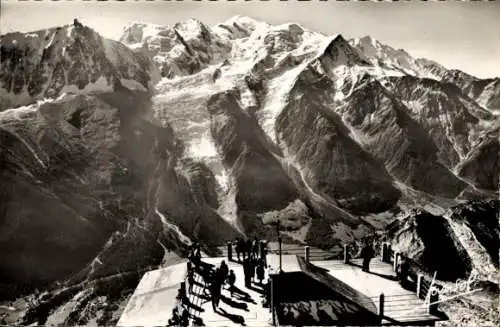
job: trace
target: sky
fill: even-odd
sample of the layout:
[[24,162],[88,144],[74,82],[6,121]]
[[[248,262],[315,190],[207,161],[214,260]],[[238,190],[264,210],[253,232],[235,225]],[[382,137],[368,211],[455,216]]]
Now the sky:
[[463,1],[425,2],[420,1],[378,2],[361,2],[321,1],[317,0],[305,1],[290,0],[286,1],[271,0],[267,1],[252,0],[248,1],[210,1],[206,0],[162,1],[130,0],[125,2],[66,1],[33,1],[1,0],[0,23],[0,30],[2,34],[16,31],[25,32],[73,23],[74,18],[91,27],[106,37],[118,39],[125,26],[132,21],[138,21],[169,25],[195,17],[211,27],[236,15],[244,15],[273,24],[293,22],[298,23],[306,28],[329,35],[340,33],[346,38],[359,37],[370,35],[380,41],[397,49],[404,49],[415,57],[422,57],[436,61],[449,68],[459,69],[481,78],[500,77],[500,1],[482,2]]

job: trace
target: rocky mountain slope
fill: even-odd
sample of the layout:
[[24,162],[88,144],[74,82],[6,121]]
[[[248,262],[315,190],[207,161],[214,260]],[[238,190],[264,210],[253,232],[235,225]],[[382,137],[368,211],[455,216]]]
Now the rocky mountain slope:
[[[280,219],[285,239],[327,248],[359,238],[391,223],[394,213],[418,206],[433,211],[414,221],[425,226],[439,225],[439,233],[450,250],[465,254],[472,245],[463,241],[464,223],[489,248],[493,243],[488,222],[483,234],[464,222],[456,226],[433,216],[460,202],[498,196],[498,118],[499,86],[496,80],[481,80],[424,59],[417,59],[368,37],[349,41],[340,35],[326,36],[293,24],[274,26],[245,17],[235,17],[211,28],[194,19],[171,26],[131,23],[118,42],[106,39],[81,23],[26,34],[16,33],[1,35],[0,136],[0,244],[2,293],[11,297],[51,286],[51,293],[38,296],[39,304],[25,309],[24,323],[45,322],[86,323],[93,319],[109,325],[127,293],[108,292],[116,285],[127,290],[147,268],[185,254],[185,248],[192,240],[203,242],[206,251],[238,235],[276,237],[274,223]],[[438,259],[425,253],[422,260],[432,266]],[[457,259],[456,267],[469,267],[471,263]]]

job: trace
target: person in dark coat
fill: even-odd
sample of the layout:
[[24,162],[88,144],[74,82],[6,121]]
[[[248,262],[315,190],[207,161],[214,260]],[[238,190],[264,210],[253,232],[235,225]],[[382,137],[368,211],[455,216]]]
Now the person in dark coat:
[[258,258],[259,254],[259,242],[257,238],[256,236],[252,244],[252,250],[253,256],[254,258]]
[[191,261],[195,261],[195,255],[194,257],[195,251],[194,243],[193,243],[189,245],[188,250],[188,259]]
[[196,243],[195,248],[195,253],[194,255],[197,261],[198,261],[198,263],[201,258],[201,247],[199,243]]
[[222,286],[223,285],[226,279],[229,272],[229,270],[227,265],[223,259],[219,268],[220,277]]
[[257,262],[256,258],[252,257],[250,259],[250,276],[252,281],[255,282],[256,280],[256,274]]
[[233,296],[234,286],[236,279],[236,278],[235,274],[233,270],[230,270],[230,271],[227,278],[227,282],[229,286],[230,294],[231,292],[231,297]]
[[182,282],[180,287],[176,298],[179,303],[183,306],[188,303],[188,298],[186,293],[185,284],[186,283]]
[[215,279],[214,277],[210,285],[210,291],[212,303],[212,306],[215,313],[217,310],[220,299],[221,293],[221,285],[222,287],[220,280],[220,273],[218,270],[216,273]]
[[238,262],[240,262],[240,255],[242,251],[241,244],[241,239],[239,238],[237,238],[235,248],[235,250],[237,257]]
[[179,326],[181,322],[181,320],[178,313],[178,309],[175,307],[172,311],[172,316],[168,321],[168,326]]
[[189,325],[189,314],[188,310],[184,309],[181,316],[180,321],[180,326],[184,327],[188,327]]
[[263,285],[262,284],[265,276],[265,270],[264,263],[262,259],[259,259],[258,261],[256,271],[258,281],[259,279],[259,284]]
[[247,256],[250,257],[252,256],[252,242],[249,238],[246,242],[246,248]]
[[194,284],[194,270],[192,268],[188,268],[187,274],[188,286],[188,292],[191,293],[192,293]]
[[363,271],[368,272],[369,272],[369,265],[371,260],[374,256],[374,250],[371,244],[367,242],[364,246],[361,251],[361,256],[363,260],[362,269]]
[[250,286],[251,288],[251,265],[250,258],[248,257],[244,259],[243,264],[244,277],[245,281],[245,286],[249,288]]

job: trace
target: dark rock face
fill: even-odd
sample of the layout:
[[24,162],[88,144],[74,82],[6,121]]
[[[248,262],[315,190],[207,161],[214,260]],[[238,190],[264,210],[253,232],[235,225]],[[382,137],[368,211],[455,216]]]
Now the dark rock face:
[[[26,282],[29,287],[64,279],[77,272],[97,257],[100,263],[86,270],[87,277],[94,277],[131,270],[162,261],[163,252],[157,240],[167,235],[155,211],[158,183],[164,172],[158,169],[165,160],[175,161],[180,154],[179,146],[170,129],[156,126],[137,117],[137,113],[109,105],[114,97],[69,96],[55,102],[48,102],[23,113],[21,121],[16,114],[2,116],[0,133],[2,142],[0,153],[1,179],[0,221],[1,229],[0,246],[2,258],[2,283],[20,285]],[[168,249],[182,250],[182,246],[173,244],[178,236],[170,235]]]
[[388,235],[391,240],[394,247],[402,250],[405,255],[419,264],[431,275],[437,272],[437,278],[443,280],[453,280],[466,277],[471,271],[472,267],[472,263],[465,249],[456,238],[446,219],[442,217],[433,215],[421,210],[410,212],[407,216],[394,222],[388,229]]
[[486,108],[499,109],[500,107],[500,78],[480,79],[465,73],[459,70],[451,70],[444,73],[442,77],[442,80],[456,85],[461,88],[463,92],[473,99],[477,101]]
[[500,243],[499,239],[500,235],[500,229],[498,223],[498,215],[500,207],[500,202],[497,200],[491,200],[489,201],[472,201],[468,203],[457,206],[451,209],[450,219],[465,224],[472,231],[476,239],[484,248],[490,256],[492,261],[498,269],[499,261],[499,253]]
[[319,78],[313,83],[306,76],[315,72],[308,71],[303,74],[304,79],[298,81],[295,87],[296,92],[292,91],[291,97],[298,100],[291,101],[278,117],[276,125],[276,132],[280,137],[282,145],[302,166],[306,181],[315,189],[330,198],[336,200],[339,205],[353,212],[378,212],[386,210],[393,206],[398,199],[399,193],[392,185],[391,179],[384,167],[349,137],[347,129],[338,115],[327,106],[332,104],[328,97],[328,91],[332,86],[329,80],[324,78]]
[[[281,210],[298,197],[298,193],[291,179],[286,173],[270,147],[269,142],[255,119],[239,107],[235,92],[229,92],[216,95],[209,100],[207,107],[211,117],[211,130],[216,143],[221,150],[225,165],[232,170],[232,174],[235,180],[235,196],[238,209],[244,217],[246,213],[261,213],[272,210]],[[249,225],[245,219],[239,223]]]
[[376,157],[383,160],[390,173],[398,179],[419,190],[432,194],[441,195],[452,198],[458,195],[465,185],[442,164],[438,157],[438,147],[421,121],[411,116],[411,111],[400,101],[382,88],[379,82],[375,81],[360,86],[351,96],[347,104],[339,109],[347,123],[362,133],[364,141],[364,147]]
[[477,187],[486,190],[498,191],[499,181],[499,162],[500,164],[499,155],[500,151],[498,138],[499,132],[498,130],[493,133],[492,138],[486,140],[469,153],[468,157],[456,167],[457,174],[470,182]]

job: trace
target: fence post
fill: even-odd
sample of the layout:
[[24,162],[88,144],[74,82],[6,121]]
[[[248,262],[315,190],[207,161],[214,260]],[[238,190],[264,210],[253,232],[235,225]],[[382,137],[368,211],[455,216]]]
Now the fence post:
[[388,262],[387,259],[387,243],[385,242],[384,241],[381,245],[381,261],[384,262]]
[[423,278],[424,278],[423,274],[418,274],[417,277],[417,281],[416,292],[417,298],[421,298],[422,296]]
[[[269,279],[269,293],[270,291],[269,298],[269,310],[271,313],[271,314],[273,313],[274,297],[273,283],[273,279],[271,276]],[[274,324],[274,316],[273,318],[273,326]]]
[[232,261],[232,243],[233,242],[229,241],[227,243],[227,252],[228,262]]
[[429,302],[428,313],[430,314],[434,314],[437,312],[439,297],[439,292],[434,286],[430,288],[428,292],[430,292],[429,297]]
[[378,313],[380,318],[383,319],[384,313],[384,299],[385,297],[383,293],[381,293],[379,297],[379,309]]
[[397,270],[400,253],[399,252],[395,252],[394,257],[393,267],[393,271],[396,272]]
[[308,262],[310,261],[310,248],[309,246],[305,246],[305,261]]
[[345,264],[349,263],[348,245],[346,244],[344,244],[344,262]]

